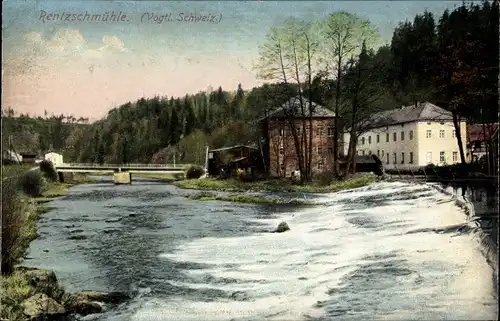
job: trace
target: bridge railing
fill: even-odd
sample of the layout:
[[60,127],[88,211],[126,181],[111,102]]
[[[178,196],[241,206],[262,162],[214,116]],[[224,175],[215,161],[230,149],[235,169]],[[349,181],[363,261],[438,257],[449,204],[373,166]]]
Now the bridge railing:
[[183,168],[188,165],[186,164],[135,164],[131,163],[121,164],[105,164],[85,163],[64,163],[59,167],[80,167],[99,168],[103,168],[115,167],[117,168],[130,167],[141,168],[139,167],[146,168]]

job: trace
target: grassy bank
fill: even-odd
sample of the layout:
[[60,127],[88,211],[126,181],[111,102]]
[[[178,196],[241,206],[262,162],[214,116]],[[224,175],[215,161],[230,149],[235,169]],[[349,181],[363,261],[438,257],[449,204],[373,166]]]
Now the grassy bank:
[[242,203],[263,204],[285,204],[304,205],[308,205],[309,203],[305,201],[299,200],[292,200],[288,202],[284,203],[278,199],[270,197],[262,196],[257,196],[236,194],[228,195],[217,195],[210,193],[203,192],[199,194],[188,196],[189,199],[204,201],[213,201],[211,200],[225,201]]
[[[12,165],[2,167],[2,240],[2,270],[0,284],[2,288],[0,318],[10,320],[28,320],[24,315],[22,302],[39,291],[32,286],[29,274],[18,270],[17,266],[22,260],[26,254],[30,244],[37,236],[36,224],[39,215],[52,210],[44,204],[51,199],[64,195],[70,186],[81,183],[89,182],[89,179],[81,175],[75,175],[70,183],[60,183],[54,180],[54,174],[47,175],[39,170],[29,171],[35,166],[26,166]],[[57,300],[61,299],[51,292],[43,293]]]
[[359,175],[343,181],[336,181],[326,184],[322,184],[318,182],[314,182],[310,184],[304,185],[293,184],[289,180],[281,179],[272,179],[253,182],[243,182],[236,179],[230,179],[222,180],[210,178],[185,180],[175,182],[174,185],[186,189],[206,190],[232,192],[299,192],[322,193],[335,192],[348,189],[356,188],[368,185],[376,181],[376,177],[372,175]]
[[182,174],[161,173],[157,173],[151,172],[153,173],[132,173],[133,177],[150,178],[159,180],[163,182],[173,182],[177,181],[182,180],[184,175]]

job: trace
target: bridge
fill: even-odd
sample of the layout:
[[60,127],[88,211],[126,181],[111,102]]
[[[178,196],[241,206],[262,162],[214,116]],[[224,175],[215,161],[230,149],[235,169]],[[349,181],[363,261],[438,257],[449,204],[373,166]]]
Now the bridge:
[[114,180],[115,184],[130,184],[132,180],[132,173],[152,173],[175,174],[184,174],[185,170],[186,164],[104,164],[82,163],[64,163],[62,164],[56,165],[56,170],[59,174],[59,178],[62,182],[64,179],[63,173],[67,172],[72,173],[113,173]]

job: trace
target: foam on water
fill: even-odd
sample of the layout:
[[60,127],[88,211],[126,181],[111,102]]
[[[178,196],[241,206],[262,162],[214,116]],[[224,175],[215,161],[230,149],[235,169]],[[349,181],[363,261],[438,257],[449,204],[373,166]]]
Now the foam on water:
[[[455,235],[451,233],[435,233],[430,229],[465,223],[464,213],[452,202],[445,202],[451,198],[428,186],[397,183],[384,183],[378,185],[326,196],[320,199],[323,204],[292,214],[284,214],[275,219],[258,220],[262,224],[268,224],[271,229],[284,219],[292,229],[285,233],[261,233],[244,237],[222,238],[202,238],[183,244],[174,253],[164,253],[159,256],[173,261],[210,264],[209,268],[184,271],[186,278],[182,281],[170,281],[173,285],[197,289],[209,289],[227,292],[227,298],[200,300],[181,298],[173,300],[150,299],[137,310],[131,320],[263,320],[301,320],[310,317],[332,317],[341,310],[345,319],[358,319],[362,317],[392,319],[420,319],[439,318],[472,319],[495,318],[497,313],[492,293],[491,269],[479,252],[472,235]],[[381,274],[386,275],[391,271],[389,280],[381,279]],[[427,230],[422,233],[406,233],[418,229]]]

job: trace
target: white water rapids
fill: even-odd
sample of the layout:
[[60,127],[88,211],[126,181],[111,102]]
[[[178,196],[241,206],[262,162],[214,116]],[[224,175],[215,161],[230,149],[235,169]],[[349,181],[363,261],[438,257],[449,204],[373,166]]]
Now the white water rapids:
[[[230,298],[167,298],[143,297],[130,304],[130,320],[139,321],[172,320],[355,320],[372,319],[397,320],[436,320],[440,319],[469,320],[497,319],[497,309],[493,289],[492,270],[479,250],[479,244],[474,233],[437,233],[432,230],[465,223],[466,217],[462,210],[446,195],[427,185],[414,185],[399,183],[385,183],[346,192],[326,195],[319,200],[317,206],[306,208],[292,214],[282,213],[271,219],[248,218],[249,223],[267,224],[270,230],[285,220],[292,229],[285,233],[256,233],[250,236],[220,237],[207,237],[187,240],[168,253],[162,253],[158,257],[178,262],[210,264],[205,268],[183,270],[185,280],[167,280],[171,285],[195,289],[218,290],[232,293]],[[112,319],[121,319],[115,315]]]

